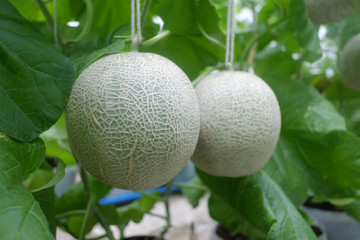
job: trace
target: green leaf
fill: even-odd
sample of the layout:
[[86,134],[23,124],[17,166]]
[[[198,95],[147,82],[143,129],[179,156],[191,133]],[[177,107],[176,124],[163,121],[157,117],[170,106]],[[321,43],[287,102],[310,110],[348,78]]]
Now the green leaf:
[[77,164],[71,152],[71,149],[68,140],[67,132],[66,130],[65,115],[63,114],[54,125],[46,131],[41,134],[40,137],[44,142],[46,147],[46,156],[59,158],[65,162],[68,166],[69,164],[73,165]]
[[45,155],[45,148],[43,142],[38,138],[29,143],[21,143],[15,140],[12,140],[11,138],[0,132],[0,153],[1,151],[0,160],[0,185],[9,187],[15,185],[19,185],[24,177],[25,178],[35,171],[39,167],[43,160]]
[[[85,190],[82,181],[73,185],[68,189],[66,191],[60,198],[56,200],[56,213],[63,213],[68,211],[82,209],[86,209],[87,201]],[[111,187],[99,181],[88,175],[90,184],[91,191],[96,195],[97,200],[105,196],[109,191]]]
[[54,236],[56,236],[56,231],[57,223],[56,219],[55,200],[54,186],[35,192],[32,193],[34,198],[40,205],[41,209],[46,217],[48,222],[49,222],[49,228],[53,235]]
[[38,203],[27,189],[24,188],[21,184],[22,179],[35,171],[43,161],[45,153],[44,143],[38,138],[29,143],[21,143],[14,140],[0,132],[0,189],[1,193],[0,198],[0,234],[1,238],[6,240],[11,239],[54,239],[50,230],[48,222]]
[[268,73],[261,75],[273,90],[279,102],[282,120],[282,131],[293,130],[303,130],[311,132],[326,132],[334,130],[346,130],[346,126],[344,118],[338,113],[331,103],[318,93],[318,91],[314,88],[301,82],[290,79],[277,74]]
[[54,237],[49,229],[49,225],[38,203],[30,193],[20,185],[5,189],[0,187],[2,193],[0,199],[0,235],[2,240],[13,240],[17,239],[26,240],[31,240],[35,239],[44,240],[54,239]]
[[123,49],[125,46],[125,41],[121,39],[118,39],[111,44],[104,48],[94,51],[89,55],[86,55],[79,58],[75,60],[76,67],[79,74],[87,67],[92,63],[101,58],[108,55],[113,54],[120,53]]
[[60,159],[58,157],[57,162],[57,169],[55,173],[56,174],[53,174],[52,178],[47,181],[46,184],[45,184],[34,189],[31,189],[31,192],[34,193],[45,189],[50,188],[54,186],[59,182],[60,182],[65,175],[65,166],[64,162]]
[[283,189],[289,198],[293,201],[295,205],[300,205],[305,201],[307,197],[312,196],[318,201],[323,201],[335,198],[347,198],[359,195],[360,182],[358,177],[360,173],[360,151],[358,147],[360,143],[360,138],[346,131],[334,131],[327,133],[311,133],[303,131],[289,131],[281,136],[277,147],[271,159],[264,167],[264,171],[274,179]]
[[242,233],[251,236],[253,240],[260,239],[265,239],[268,232],[262,231],[255,227],[239,214],[228,204],[223,201],[218,197],[211,193],[208,203],[209,211],[210,216],[215,220],[219,222],[230,231],[231,234]]
[[176,184],[174,185],[180,187],[181,191],[184,196],[186,196],[193,208],[196,208],[198,205],[200,200],[208,191],[207,187],[204,185],[198,176],[196,176],[193,178],[185,184]]
[[360,200],[356,200],[358,201],[355,201],[347,205],[343,206],[342,205],[342,209],[346,211],[347,213],[358,221],[360,221]]
[[1,101],[0,120],[0,130],[12,137],[24,141],[30,141],[36,138],[39,134],[47,129],[54,124],[64,110],[76,73],[72,62],[59,53],[55,48],[52,43],[46,41],[42,35],[31,24],[25,20],[7,0],[2,1],[0,12],[0,97]]
[[142,47],[141,50],[143,51],[156,53],[168,58],[180,67],[187,75],[191,80],[198,76],[201,71],[208,66],[213,66],[219,63],[223,58],[224,54],[224,50],[211,43],[207,39],[203,37],[191,37],[183,35],[170,35],[170,36],[155,44],[149,47]]
[[131,221],[135,221],[133,222],[138,223],[142,220],[143,216],[147,213],[150,213],[150,211],[158,200],[154,200],[159,197],[161,193],[157,192],[153,192],[143,196],[142,198],[124,206],[117,208],[117,212],[119,216],[119,222],[116,224],[119,226],[125,226]]
[[[224,60],[225,54],[225,50],[208,38],[215,38],[217,42],[224,42],[225,37],[218,25],[219,18],[213,5],[207,0],[178,0],[172,1],[162,0],[152,4],[151,11],[156,13],[164,20],[164,30],[170,30],[170,36],[155,44],[149,47],[142,47],[140,51],[144,51],[157,53],[168,58],[178,65],[187,74],[190,79],[196,78],[202,70],[208,66],[213,66]],[[200,27],[204,30],[205,34],[201,32]]]
[[[296,72],[297,68],[297,64],[293,59],[291,54],[282,50],[283,46],[279,45],[278,45],[274,48],[272,48],[266,51],[259,52],[256,56],[256,63],[254,68],[255,72],[259,75],[261,75],[267,72],[272,71],[285,76],[290,76]],[[271,65],[273,64],[269,64],[269,62],[275,62],[278,64]]]
[[[240,218],[246,218],[248,223],[252,225],[252,229],[256,228],[258,232],[263,232],[267,234],[267,239],[271,240],[304,239],[317,239],[310,227],[292,203],[273,179],[263,171],[258,172],[250,176],[237,178],[217,177],[209,175],[199,170],[198,174],[202,181],[209,187],[213,194],[229,205],[238,214]],[[244,234],[254,233],[253,231]]]
[[290,27],[297,39],[299,44],[306,52],[304,59],[312,62],[318,59],[322,56],[322,50],[321,52],[320,42],[317,31],[315,27],[308,16],[305,4],[305,1],[294,0],[290,0],[289,9],[290,23]]

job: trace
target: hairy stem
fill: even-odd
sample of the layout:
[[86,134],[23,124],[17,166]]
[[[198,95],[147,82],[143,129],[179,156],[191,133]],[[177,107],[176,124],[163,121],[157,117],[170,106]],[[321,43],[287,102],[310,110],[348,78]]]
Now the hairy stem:
[[94,14],[94,9],[93,4],[91,0],[84,0],[86,7],[86,19],[85,24],[81,32],[77,37],[75,40],[76,41],[78,41],[82,39],[90,30],[93,22]]
[[282,23],[288,20],[288,17],[285,17],[270,25],[265,31],[260,34],[259,34],[248,43],[244,49],[241,55],[240,60],[240,68],[241,70],[245,70],[246,66],[244,66],[246,56],[247,56],[250,50],[253,46],[255,44],[264,36],[269,33],[275,28]]
[[[102,226],[106,232],[109,239],[111,240],[115,240],[115,238],[114,238],[111,230],[107,221],[103,218],[98,209],[98,208],[95,203],[92,209],[93,213],[95,217]],[[80,174],[84,187],[87,198],[90,202],[90,198],[92,195],[91,189],[87,174],[85,170],[80,165]]]
[[189,184],[175,183],[174,185],[180,188],[186,188],[198,190],[203,191],[205,192],[209,190],[206,186],[199,185]]
[[73,211],[63,212],[65,213],[56,214],[56,218],[59,219],[66,218],[79,215],[85,215],[86,213],[86,211],[84,210],[71,210]]
[[37,3],[47,22],[51,28],[52,30],[54,26],[54,24],[53,20],[50,14],[43,1],[41,0],[36,0]]
[[164,235],[166,234],[168,230],[171,226],[171,217],[170,212],[169,201],[171,194],[171,189],[174,182],[174,180],[172,180],[167,184],[166,191],[164,197],[165,208],[166,210],[166,225],[161,233],[161,235],[160,239],[162,240],[164,239]]
[[155,44],[163,39],[169,35],[170,35],[170,31],[166,30],[163,31],[157,35],[152,38],[142,42],[141,45],[144,46],[150,46]]
[[[257,34],[258,14],[256,10],[256,5],[255,1],[251,1],[251,7],[253,14],[253,28],[252,37],[255,38],[256,38]],[[251,48],[249,54],[246,68],[248,69],[248,68],[253,64],[256,53],[257,48],[258,44],[258,41],[256,41]]]
[[86,210],[85,217],[84,215],[84,220],[83,220],[79,236],[78,240],[84,240],[86,232],[86,228],[90,217],[91,215],[92,210],[94,206],[95,202],[96,199],[94,194],[90,194],[89,201],[88,199],[88,204]]
[[151,0],[146,0],[143,7],[141,14],[141,27],[143,30],[144,26],[144,25],[147,15],[151,2]]
[[94,214],[101,226],[103,227],[106,232],[106,234],[109,239],[110,240],[115,240],[115,239],[112,232],[110,228],[110,226],[106,219],[102,217],[102,216],[99,211],[98,207],[95,204],[94,209]]
[[202,35],[208,40],[214,44],[218,46],[223,49],[226,49],[226,46],[216,39],[206,33],[205,31],[199,23],[197,23],[199,29]]

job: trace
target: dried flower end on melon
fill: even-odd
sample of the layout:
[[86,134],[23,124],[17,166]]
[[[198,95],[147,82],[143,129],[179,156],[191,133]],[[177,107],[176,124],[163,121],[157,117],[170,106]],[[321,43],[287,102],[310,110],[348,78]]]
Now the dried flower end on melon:
[[341,20],[351,14],[351,13],[355,8],[359,0],[306,0],[306,7],[310,18],[316,25],[333,23]]
[[342,81],[350,88],[360,91],[360,34],[359,34],[350,39],[350,40],[345,46],[340,55],[339,64],[339,71]]
[[124,189],[141,190],[157,187],[167,183],[182,169],[190,158],[194,150],[198,139],[200,124],[199,109],[195,91],[185,73],[171,61],[156,54],[131,52],[111,55],[97,60],[82,72],[74,84],[66,111],[66,119],[70,145],[77,160],[87,171],[98,179],[111,186]]
[[256,76],[245,72],[233,71],[224,71],[211,74],[203,79],[195,88],[197,94],[200,107],[200,118],[201,120],[200,135],[197,147],[191,159],[198,168],[210,174],[218,176],[236,177],[248,175],[260,169],[270,158],[278,141],[281,125],[281,119],[279,105],[277,100],[272,90],[263,80]]

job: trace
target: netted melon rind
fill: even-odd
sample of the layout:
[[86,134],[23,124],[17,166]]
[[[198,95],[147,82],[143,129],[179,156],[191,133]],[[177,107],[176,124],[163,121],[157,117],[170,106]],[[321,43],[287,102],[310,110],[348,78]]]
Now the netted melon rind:
[[346,17],[351,14],[359,0],[306,0],[306,6],[309,16],[313,23],[317,25],[324,24],[328,24],[340,21]]
[[201,121],[200,134],[198,144],[191,159],[198,168],[210,174],[218,176],[236,177],[248,175],[260,169],[270,158],[278,141],[281,125],[281,119],[279,105],[277,100],[271,88],[261,79],[256,76],[249,73],[236,71],[225,71],[214,73],[204,78],[195,88],[198,98],[200,109],[200,117]]
[[352,38],[347,42],[340,55],[339,64],[339,71],[342,81],[350,88],[360,91],[360,33]]
[[142,190],[157,187],[167,183],[182,169],[190,158],[195,148],[198,138],[200,126],[199,109],[195,91],[185,73],[171,61],[156,54],[131,52],[111,55],[97,60],[82,72],[74,84],[66,111],[66,119],[70,145],[77,160],[87,171],[98,179],[111,186],[123,189]]

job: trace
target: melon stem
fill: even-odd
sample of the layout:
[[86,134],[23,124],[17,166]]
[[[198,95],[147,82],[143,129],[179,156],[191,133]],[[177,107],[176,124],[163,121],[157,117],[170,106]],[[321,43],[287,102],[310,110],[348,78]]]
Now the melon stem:
[[175,180],[171,180],[167,185],[165,194],[164,196],[164,200],[166,212],[166,225],[161,233],[160,239],[163,240],[165,235],[171,226],[171,219],[169,203],[170,203],[169,200],[172,192],[171,191],[174,181]]
[[[115,240],[115,239],[109,226],[109,224],[105,218],[103,218],[96,204],[93,204],[92,207],[86,210],[88,212],[88,211],[92,212],[95,217],[106,232],[107,236],[110,240]],[[85,191],[86,196],[89,202],[90,203],[92,199],[91,199],[94,194],[94,193],[91,192],[91,188],[87,174],[83,167],[79,166],[80,170],[80,174]],[[85,214],[85,217],[86,215],[86,214],[90,214],[88,213]],[[85,222],[86,217],[84,219]]]

